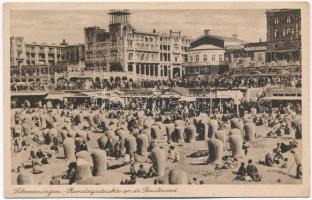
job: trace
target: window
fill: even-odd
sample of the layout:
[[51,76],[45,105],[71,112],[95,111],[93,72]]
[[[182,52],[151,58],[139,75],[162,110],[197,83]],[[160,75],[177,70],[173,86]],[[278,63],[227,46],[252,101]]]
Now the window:
[[139,74],[140,73],[140,69],[139,65],[136,65],[136,74]]
[[293,29],[289,28],[287,28],[286,31],[286,36],[294,34],[293,33]]
[[190,59],[190,62],[193,62],[193,56],[191,54],[189,61]]
[[130,64],[128,66],[128,71],[132,72],[133,70],[133,66],[134,65]]
[[203,58],[204,61],[207,61],[207,55],[204,55]]
[[222,54],[219,54],[219,62],[222,62]]
[[274,18],[274,23],[276,26],[279,22],[278,18]]
[[215,61],[215,54],[212,54],[212,61]]
[[131,53],[129,53],[128,58],[128,60],[132,60],[133,54]]
[[166,52],[165,54],[164,52],[164,61],[168,61],[167,56]]
[[291,17],[287,17],[286,20],[287,25],[288,24],[291,23]]
[[195,57],[195,61],[198,62],[199,62],[199,55],[196,55]]
[[274,38],[277,38],[278,36],[278,30],[274,30]]
[[164,76],[167,76],[167,66],[164,66]]
[[160,46],[160,50],[162,50],[163,49],[161,44]]
[[184,57],[184,62],[188,62],[188,58],[187,55],[182,56]]

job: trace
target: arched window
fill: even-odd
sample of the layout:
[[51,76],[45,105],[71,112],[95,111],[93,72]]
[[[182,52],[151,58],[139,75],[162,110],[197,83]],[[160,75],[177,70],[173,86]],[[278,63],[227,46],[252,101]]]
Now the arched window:
[[274,37],[277,38],[278,36],[278,30],[274,30]]
[[274,23],[276,26],[279,22],[278,18],[274,18]]
[[291,17],[287,17],[286,20],[287,25],[288,24],[291,23]]

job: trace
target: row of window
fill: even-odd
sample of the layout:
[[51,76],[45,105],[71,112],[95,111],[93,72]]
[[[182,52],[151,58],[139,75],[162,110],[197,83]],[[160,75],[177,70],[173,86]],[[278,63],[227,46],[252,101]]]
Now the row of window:
[[[136,35],[135,38],[136,41],[149,42],[153,42],[157,43],[158,39],[158,37],[140,35]],[[160,42],[170,42],[172,38],[175,42],[178,42],[179,41],[179,37],[171,38],[171,37],[162,36],[159,38]],[[184,39],[182,39],[182,43],[185,44],[191,43],[190,42],[190,40]],[[133,36],[131,34],[127,34],[127,37],[130,38]]]
[[[156,64],[155,66],[151,65],[152,66],[144,65],[136,65],[136,74],[142,74],[154,76],[158,76],[158,67]],[[170,67],[166,66],[161,66],[160,71],[160,76],[168,76],[168,75],[170,72]],[[132,64],[129,64],[128,67],[128,71],[132,72],[134,69]]]
[[275,19],[273,20],[275,25],[282,23],[284,23],[288,24],[292,23],[292,17],[288,16],[288,17],[281,19],[277,18],[273,18]]
[[160,61],[170,61],[170,53],[160,53]]
[[294,29],[292,28],[284,28],[286,29],[281,29],[281,32],[279,29],[275,29],[274,32],[274,38],[281,37],[289,36],[294,35]]
[[160,50],[170,51],[170,45],[160,45]]
[[[144,61],[156,61],[158,60],[158,56],[155,52],[155,54],[153,53],[147,54],[149,53],[144,54],[144,53],[141,54],[139,53],[137,55],[136,54],[137,60]],[[129,53],[128,56],[128,60],[131,61],[132,61],[134,57],[133,53]]]
[[[35,50],[39,48],[39,52],[45,52],[45,49],[47,48],[43,47],[35,47],[31,46],[33,47],[27,47],[26,50],[28,52],[35,52]],[[54,53],[56,49],[57,53],[60,53],[61,51],[61,49],[59,48],[50,48],[52,47],[48,48],[48,52],[50,53]]]
[[136,35],[135,39],[136,41],[147,42],[155,42],[156,44],[157,40],[157,37],[145,36],[141,35],[140,37],[140,35]]
[[[190,55],[189,58],[190,62],[203,62],[201,61],[205,62],[209,60],[210,61],[216,61],[216,54],[212,54],[211,57],[211,59],[208,59],[208,55],[206,54],[205,53],[202,57],[202,59],[200,55],[195,55],[195,57],[192,56],[194,55]],[[219,58],[218,56],[219,60],[217,61],[222,62],[223,60],[223,56],[222,54],[218,54]]]

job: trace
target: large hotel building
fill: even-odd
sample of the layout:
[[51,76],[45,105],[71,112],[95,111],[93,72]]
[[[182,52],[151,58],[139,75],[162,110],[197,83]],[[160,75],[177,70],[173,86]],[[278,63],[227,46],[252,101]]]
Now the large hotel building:
[[59,78],[63,78],[67,80],[81,78],[90,78],[94,81],[105,80],[115,81],[124,80],[160,80],[173,79],[177,77],[210,74],[221,74],[229,70],[244,70],[248,68],[261,67],[266,69],[275,66],[292,71],[300,72],[301,48],[301,23],[300,10],[280,9],[266,10],[267,24],[267,41],[262,41],[250,43],[239,39],[235,33],[230,37],[217,36],[205,30],[203,35],[193,40],[180,34],[182,32],[169,30],[168,33],[159,33],[155,28],[149,32],[137,31],[130,23],[130,17],[131,13],[127,10],[112,10],[108,13],[110,17],[108,30],[98,27],[88,27],[84,29],[85,40],[83,44],[68,45],[64,40],[61,44],[26,43],[23,37],[11,37],[10,57],[11,77],[11,82],[47,80],[56,83]]
[[112,10],[109,12],[110,18],[110,23],[108,32],[104,28],[92,27],[85,28],[86,60],[86,67],[96,69],[102,70],[106,72],[104,76],[108,76],[112,79],[134,80],[137,79],[169,79],[184,74],[183,68],[183,64],[187,62],[188,52],[190,44],[190,38],[182,36],[180,32],[173,32],[171,29],[168,34],[162,33],[158,33],[155,29],[151,32],[144,32],[138,31],[130,24],[130,13],[126,10]]

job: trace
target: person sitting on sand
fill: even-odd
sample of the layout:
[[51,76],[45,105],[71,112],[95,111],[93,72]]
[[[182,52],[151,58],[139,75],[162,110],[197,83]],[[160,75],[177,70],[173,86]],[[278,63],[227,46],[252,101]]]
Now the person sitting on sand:
[[68,169],[65,174],[62,178],[70,180],[69,181],[70,186],[72,184],[76,181],[77,165],[77,163],[75,162],[71,162],[68,167]]
[[147,175],[149,177],[153,177],[157,175],[156,170],[153,166],[151,166]]
[[275,155],[273,159],[274,162],[278,164],[280,159],[281,161],[283,158],[281,151],[281,147],[280,143],[277,143],[277,146],[275,150],[274,148]]
[[135,175],[136,173],[135,167],[133,162],[130,166],[130,167],[129,171],[130,175]]
[[273,160],[270,153],[268,153],[265,155],[265,159],[263,164],[267,166],[273,166],[274,164]]
[[284,158],[280,165],[280,168],[287,168],[288,167],[287,162],[288,162],[288,158]]
[[258,170],[256,166],[253,164],[251,159],[249,159],[248,162],[247,168],[246,168],[248,176],[250,176],[251,177],[253,181],[260,182],[262,177],[258,174]]
[[128,185],[132,185],[136,184],[136,175],[134,175],[129,178],[131,179],[127,179],[124,184]]
[[179,154],[175,149],[175,147],[171,145],[169,150],[168,151],[168,159],[173,161],[174,162],[180,161],[179,160]]
[[242,161],[240,168],[239,166],[239,171],[238,169],[237,175],[235,179],[242,180],[240,181],[245,181],[245,179],[247,175],[247,171],[245,165],[244,161],[243,163]]
[[50,185],[61,185],[61,182],[60,177],[56,176],[52,176],[50,181]]
[[188,184],[197,185],[198,183],[198,181],[196,177],[192,177],[194,178],[190,180],[189,179]]
[[147,175],[143,164],[140,164],[138,171],[136,173],[137,177],[146,178]]

